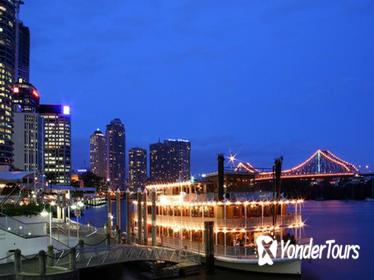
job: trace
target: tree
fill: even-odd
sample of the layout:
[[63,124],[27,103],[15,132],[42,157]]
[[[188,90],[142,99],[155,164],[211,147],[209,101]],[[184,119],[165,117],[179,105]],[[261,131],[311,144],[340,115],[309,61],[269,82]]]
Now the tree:
[[104,180],[102,177],[98,176],[93,173],[89,171],[86,172],[80,175],[80,180],[82,180],[84,184],[84,186],[89,187],[95,187],[97,191],[101,191],[100,190],[104,184]]

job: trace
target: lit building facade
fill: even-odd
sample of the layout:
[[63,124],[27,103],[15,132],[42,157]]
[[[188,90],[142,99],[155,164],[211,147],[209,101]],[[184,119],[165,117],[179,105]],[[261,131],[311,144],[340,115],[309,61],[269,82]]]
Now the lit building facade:
[[167,146],[163,144],[165,143],[158,142],[150,145],[150,180],[154,182],[163,182],[168,181],[169,175],[169,168],[170,164]]
[[48,184],[70,184],[71,172],[71,124],[70,107],[66,105],[40,105],[39,110],[44,122],[44,171]]
[[170,162],[170,181],[183,181],[190,180],[190,159],[191,145],[190,141],[181,139],[176,140],[171,139],[163,141],[168,147]]
[[21,78],[19,78],[17,83],[14,83],[12,87],[13,95],[13,112],[38,112],[40,102],[40,98],[38,90],[31,84],[27,82]]
[[14,79],[15,65],[15,24],[16,22],[14,1],[10,0],[0,0],[0,33],[1,37],[0,42],[0,165],[11,165],[13,161],[12,122],[13,122],[12,105],[12,98],[11,85]]
[[38,112],[39,106],[39,93],[33,85],[23,82],[20,78],[19,82],[13,85],[13,111],[14,109],[13,135],[12,139],[14,144],[14,159],[13,166],[17,169],[28,171],[34,171],[36,176],[41,183],[43,170],[43,120]]
[[145,185],[145,183],[147,179],[147,152],[145,149],[139,148],[136,147],[129,150],[129,178],[128,176],[129,187],[133,190],[137,190],[138,188],[143,189]]
[[106,145],[105,134],[98,129],[90,136],[90,169],[94,174],[103,178],[106,178],[106,171],[105,173],[106,167],[105,159]]
[[181,139],[168,139],[161,143],[161,142],[150,145],[150,180],[154,182],[171,182],[189,180],[190,178],[190,159],[191,145],[190,141]]
[[125,128],[123,124],[120,119],[114,119],[107,125],[106,130],[106,179],[110,186],[111,190],[122,189],[122,191],[125,187]]

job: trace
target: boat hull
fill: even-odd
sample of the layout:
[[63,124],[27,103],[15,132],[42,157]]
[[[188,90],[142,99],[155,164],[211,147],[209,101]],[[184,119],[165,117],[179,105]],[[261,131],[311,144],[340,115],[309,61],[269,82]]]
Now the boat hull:
[[239,259],[220,257],[215,257],[215,266],[238,270],[251,272],[264,273],[274,274],[295,275],[301,275],[301,267],[302,261],[298,259],[294,260],[286,259],[288,260],[280,259],[275,259],[273,265],[269,265],[259,266],[257,260],[249,259]]

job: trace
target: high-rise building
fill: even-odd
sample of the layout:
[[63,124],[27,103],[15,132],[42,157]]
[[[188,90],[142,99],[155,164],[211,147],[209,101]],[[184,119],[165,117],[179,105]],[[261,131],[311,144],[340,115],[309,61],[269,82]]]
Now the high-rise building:
[[44,122],[44,172],[46,176],[46,179],[49,184],[70,184],[71,166],[71,124],[70,107],[66,105],[40,105],[39,110]]
[[90,137],[90,170],[96,175],[101,177],[105,179],[106,177],[106,171],[105,173],[106,167],[105,160],[106,146],[105,135],[98,128]]
[[161,143],[161,142],[150,145],[150,177],[151,181],[166,182],[184,181],[190,179],[190,157],[191,145],[190,141],[180,139],[176,140],[172,139],[168,139]]
[[35,171],[34,178],[38,177],[41,183],[43,168],[43,124],[41,116],[38,112],[39,106],[39,94],[36,88],[32,84],[26,83],[19,79],[19,82],[13,85],[13,108],[14,112],[13,132],[14,154],[14,159],[13,166],[17,169],[28,171]]
[[168,151],[168,147],[163,143],[159,142],[150,145],[150,180],[154,182],[162,182],[169,181],[169,175],[170,163]]
[[137,190],[138,188],[143,189],[146,181],[147,179],[147,152],[145,149],[139,148],[136,147],[129,150],[129,175],[128,179],[129,183],[129,187],[134,190]]
[[175,181],[184,181],[189,180],[191,175],[190,172],[190,157],[191,145],[190,141],[181,139],[176,140],[172,139],[168,139],[163,142],[169,147],[168,151],[170,155],[170,180]]
[[22,21],[18,20],[17,21],[18,24],[17,29],[18,34],[17,39],[17,45],[15,66],[15,70],[16,80],[20,78],[28,82],[29,80],[30,58],[30,32],[28,27],[24,25]]
[[120,119],[114,119],[107,125],[106,130],[106,179],[110,186],[112,190],[120,189],[124,189],[125,185],[125,128],[123,124]]
[[15,25],[16,21],[15,6],[15,2],[12,0],[0,0],[0,64],[0,135],[0,165],[11,165],[13,160],[12,126],[13,119],[12,108],[12,100],[11,85],[14,79],[15,67]]

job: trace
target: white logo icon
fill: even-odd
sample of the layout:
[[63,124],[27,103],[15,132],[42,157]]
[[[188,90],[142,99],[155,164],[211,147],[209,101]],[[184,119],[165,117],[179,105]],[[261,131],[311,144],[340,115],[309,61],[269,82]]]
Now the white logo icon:
[[258,254],[258,266],[262,266],[266,264],[271,265],[273,265],[273,260],[271,259],[276,257],[277,248],[278,246],[278,242],[271,237],[266,235],[262,235],[256,238],[256,242]]

